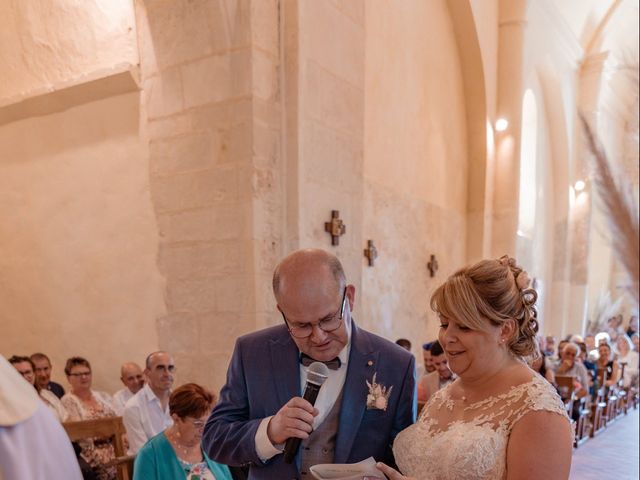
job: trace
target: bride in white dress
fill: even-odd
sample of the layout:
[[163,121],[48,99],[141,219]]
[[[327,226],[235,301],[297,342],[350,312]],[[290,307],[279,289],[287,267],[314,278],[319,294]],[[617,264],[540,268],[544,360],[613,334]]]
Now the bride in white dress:
[[433,395],[415,424],[398,434],[393,447],[396,462],[402,474],[383,464],[377,465],[391,480],[414,479],[460,480],[465,479],[567,479],[569,475],[573,435],[563,403],[551,385],[527,366],[523,359],[537,353],[535,338],[537,327],[534,305],[537,298],[535,290],[528,288],[529,281],[525,273],[512,258],[506,256],[498,260],[485,260],[457,272],[435,291],[430,304],[439,315],[441,322],[439,340],[444,349],[451,369],[459,378]]

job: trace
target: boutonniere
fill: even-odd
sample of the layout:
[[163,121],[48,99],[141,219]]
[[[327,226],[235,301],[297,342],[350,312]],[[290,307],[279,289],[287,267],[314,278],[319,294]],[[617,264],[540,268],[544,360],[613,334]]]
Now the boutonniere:
[[376,382],[376,377],[377,373],[374,374],[371,382],[366,381],[369,391],[367,397],[367,409],[377,409],[386,411],[388,404],[388,400],[393,387],[388,388]]

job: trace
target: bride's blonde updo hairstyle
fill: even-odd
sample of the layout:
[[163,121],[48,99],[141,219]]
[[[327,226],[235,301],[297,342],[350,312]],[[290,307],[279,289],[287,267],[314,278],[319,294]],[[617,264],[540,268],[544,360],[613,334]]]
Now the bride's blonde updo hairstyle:
[[461,325],[473,330],[488,331],[489,325],[502,326],[508,319],[514,319],[516,326],[514,333],[506,345],[513,354],[521,357],[538,356],[538,349],[535,336],[538,330],[537,315],[534,305],[537,299],[537,293],[533,288],[529,288],[530,281],[525,271],[517,265],[515,259],[505,255],[497,260],[483,260],[473,265],[460,269],[447,279],[445,283],[438,287],[431,298],[431,308],[441,317],[454,320]]

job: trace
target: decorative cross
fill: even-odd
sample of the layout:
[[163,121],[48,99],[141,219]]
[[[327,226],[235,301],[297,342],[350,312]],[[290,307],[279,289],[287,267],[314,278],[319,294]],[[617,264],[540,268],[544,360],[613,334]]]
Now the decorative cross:
[[346,227],[343,222],[343,220],[339,218],[339,210],[332,210],[331,215],[331,222],[325,222],[325,231],[331,234],[332,240],[332,245],[339,245],[339,237],[346,233]]
[[374,266],[374,261],[377,257],[378,256],[376,247],[375,246],[373,240],[368,240],[367,244],[368,246],[364,251],[364,255],[368,260],[368,266],[371,266],[370,267]]
[[428,270],[429,269],[430,273],[430,277],[434,277],[438,269],[438,263],[434,254],[430,255],[430,260],[427,265]]

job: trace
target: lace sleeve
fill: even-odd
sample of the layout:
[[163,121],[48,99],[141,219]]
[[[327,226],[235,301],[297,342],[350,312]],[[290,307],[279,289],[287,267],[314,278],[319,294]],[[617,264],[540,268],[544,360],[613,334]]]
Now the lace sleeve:
[[548,411],[560,415],[569,421],[569,419],[565,406],[560,397],[551,384],[537,374],[529,386],[525,402],[524,408],[517,410],[517,414],[513,420],[512,425],[522,418],[523,416],[532,411]]

